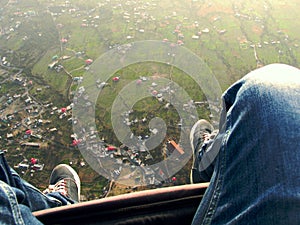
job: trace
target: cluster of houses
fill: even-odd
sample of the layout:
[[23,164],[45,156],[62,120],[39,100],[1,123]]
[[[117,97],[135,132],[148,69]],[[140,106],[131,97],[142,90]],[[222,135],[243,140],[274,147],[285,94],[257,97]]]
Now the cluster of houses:
[[[20,8],[15,8],[15,10],[8,21],[4,23],[0,26],[0,37],[4,36],[6,40],[9,40],[14,34],[18,33],[18,31],[24,22],[30,21],[33,16],[34,18],[37,14],[37,12],[33,10],[23,10]],[[14,5],[18,3],[18,1],[9,1],[8,5]],[[22,37],[23,42],[24,41],[28,39],[28,36],[26,35]],[[4,19],[2,17],[1,15],[0,21]],[[3,11],[3,8],[0,8],[0,13],[2,9]]]
[[[254,50],[256,61],[260,61],[257,57],[256,48],[261,48],[269,46],[273,46],[277,50],[279,55],[283,55],[282,42],[288,43],[290,41],[289,36],[285,31],[279,29],[278,31],[277,29],[277,34],[272,34],[272,38],[261,40],[260,42],[249,40],[248,41],[246,37],[240,37],[238,38],[240,46],[242,49],[253,48]],[[258,32],[264,32],[266,29],[265,22],[263,18],[255,14],[245,13],[240,11],[240,9],[237,5],[233,5],[234,17],[242,21],[254,21],[257,27]],[[266,14],[271,12],[270,11],[270,6],[266,4],[263,4],[263,9]],[[297,48],[300,46],[296,43],[292,46],[292,44],[288,50],[292,52],[292,48]],[[264,36],[268,37],[268,34]]]
[[[78,25],[82,28],[99,28],[101,25],[101,16],[99,12],[102,8],[105,9],[109,6],[112,11],[111,16],[118,17],[122,17],[123,22],[126,26],[124,37],[125,41],[134,41],[136,35],[142,34],[149,32],[154,32],[146,29],[152,23],[156,28],[158,19],[154,12],[157,12],[159,6],[158,1],[154,0],[146,1],[118,1],[109,0],[104,2],[96,4],[94,8],[85,11],[78,5],[67,1],[56,7],[49,7],[49,11],[53,17],[58,17],[64,14],[67,14],[77,18],[82,18],[81,23]],[[193,40],[199,40],[202,34],[206,34],[210,32],[210,29],[201,24],[197,21],[192,21],[189,27],[199,28],[197,32],[189,38]],[[163,26],[168,26],[172,24],[168,21],[173,19],[186,24],[189,18],[184,16],[183,21],[175,10],[170,14],[161,14],[160,17],[165,19]],[[184,45],[184,40],[185,36],[182,31],[183,26],[180,22],[175,28],[173,32],[176,35],[175,40],[170,40],[172,42],[177,42],[178,45]],[[228,30],[214,27],[219,34],[225,34]],[[68,43],[68,38],[62,38],[61,42],[65,44]],[[60,23],[56,26],[61,28],[65,25]],[[169,41],[168,38],[164,38],[163,41]],[[217,17],[213,20],[216,21],[221,17]]]
[[[76,135],[73,134],[74,141],[78,141],[73,143],[75,144],[84,151],[88,151],[88,154],[102,166],[102,168],[98,170],[105,171],[101,174],[107,174],[108,177],[114,180],[122,181],[122,179],[126,179],[126,182],[135,182],[130,184],[139,185],[143,184],[154,185],[160,185],[162,181],[168,181],[168,176],[159,166],[152,168],[147,166],[148,160],[153,159],[145,144],[147,137],[143,140],[140,136],[137,144],[129,146],[123,145],[118,147],[107,143],[102,139],[97,139],[95,133],[93,132],[94,128],[91,128],[90,131],[85,132],[81,139],[77,139]],[[175,151],[178,151],[182,156],[184,153],[183,149],[171,139],[166,145],[167,150],[170,154]],[[91,158],[89,161],[93,161]]]
[[37,158],[32,158],[29,160],[26,158],[23,159],[23,160],[16,165],[15,164],[14,168],[19,169],[22,174],[24,174],[28,172],[30,172],[30,175],[33,176],[36,171],[42,171],[44,167],[44,164],[41,164]]
[[[88,151],[92,156],[94,158],[98,158],[103,169],[115,180],[119,178],[122,179],[122,172],[125,167],[130,169],[133,175],[130,177],[135,179],[136,185],[140,182],[146,182],[149,184],[158,184],[162,177],[168,177],[163,171],[158,168],[156,170],[150,169],[145,165],[150,164],[153,157],[148,148],[147,141],[152,135],[156,135],[159,131],[159,128],[152,127],[149,131],[135,137],[135,133],[131,133],[128,138],[133,140],[133,144],[129,146],[125,145],[115,146],[105,142],[105,140],[100,138],[98,133],[94,127],[88,127],[71,136],[73,139],[73,145],[79,147],[84,152]],[[177,91],[169,84],[162,84],[156,83],[154,78],[150,77],[141,76],[136,81],[136,86],[144,86],[149,92],[149,96],[151,96],[161,104],[165,110],[169,110],[171,103],[169,102],[170,96],[174,95]],[[120,116],[123,124],[131,129],[139,124],[143,124],[146,127],[149,120],[148,116],[140,117],[135,114],[134,110],[130,109],[121,113]],[[179,152],[178,157],[185,154],[184,151],[174,140],[170,139],[163,145],[165,149],[157,154],[171,155],[174,151]],[[177,102],[174,104],[182,104],[179,107],[188,112],[195,109],[200,106],[208,106],[207,102],[195,102],[191,100],[191,101],[181,103]],[[75,98],[84,98],[88,103],[88,96],[85,95],[86,90],[84,86],[80,86],[76,95]],[[137,167],[143,171],[142,175],[134,175],[134,171],[138,168]],[[178,128],[182,126],[183,121],[181,120],[176,124],[171,125]],[[117,82],[123,77],[117,76],[112,78],[112,82]],[[104,83],[99,80],[95,82],[97,86]],[[117,165],[117,169],[116,166],[111,167],[111,165]],[[104,88],[105,86],[100,87]]]
[[[221,35],[227,33],[227,29],[223,27],[219,27],[221,23],[216,24],[217,21],[222,21],[222,16],[214,15],[211,19],[211,24],[204,24],[198,21],[194,21],[186,16],[179,15],[175,7],[171,13],[168,9],[166,12],[159,10],[159,3],[157,0],[141,1],[127,0],[129,1],[113,0],[107,0],[95,4],[94,8],[89,8],[81,7],[80,5],[70,1],[65,1],[57,2],[54,4],[50,1],[44,5],[48,7],[48,12],[55,18],[63,15],[67,15],[78,18],[82,18],[81,23],[77,25],[85,28],[87,27],[100,28],[101,24],[101,9],[105,10],[109,8],[112,11],[111,16],[122,19],[124,24],[127,24],[124,33],[124,40],[119,40],[119,42],[125,42],[132,39],[134,40],[136,35],[149,32],[153,32],[153,30],[147,30],[149,26],[156,29],[159,23],[164,27],[167,26],[174,26],[174,21],[178,22],[173,31],[175,39],[170,40],[167,38],[162,38],[165,41],[177,42],[178,45],[184,45],[186,37],[185,32],[191,28],[196,32],[188,38],[194,40],[201,40],[201,36],[212,32],[213,31],[218,33]],[[38,14],[33,10],[22,11],[16,7],[10,22],[7,26],[0,26],[0,36],[5,34],[8,39],[11,33],[16,31],[22,24],[23,18],[28,19]],[[257,15],[242,12],[236,4],[233,4],[233,16],[239,19],[244,20],[255,21],[260,28],[264,30],[264,20]],[[265,45],[273,45],[280,44],[279,40],[274,39],[272,40],[265,40],[255,44],[259,48]],[[60,41],[64,44],[68,43],[68,37],[62,37]],[[57,28],[62,30],[65,25],[61,23],[57,23]],[[60,71],[62,68],[59,66],[55,67],[54,61],[50,66]],[[270,7],[264,3],[262,6],[267,13]],[[248,47],[254,44],[251,40],[247,40]],[[18,1],[10,1],[10,4],[18,5]],[[208,8],[214,3],[211,2],[207,2]],[[241,47],[245,47],[245,41],[242,41]],[[162,12],[158,19],[157,11]],[[288,34],[285,34],[285,40],[289,39]],[[282,55],[283,51],[279,49],[278,53]],[[23,37],[23,39],[27,39],[29,37]],[[174,20],[173,23],[169,21]]]
[[[57,120],[64,120],[73,122],[71,110],[73,106],[73,104],[66,105],[65,107],[60,107],[54,106],[50,101],[43,102],[32,95],[30,90],[34,90],[38,93],[49,87],[46,86],[35,85],[34,81],[30,80],[23,76],[22,72],[15,74],[8,71],[9,77],[4,81],[6,86],[7,85],[14,87],[14,88],[10,90],[8,89],[5,94],[0,97],[0,107],[1,111],[0,122],[0,140],[2,147],[8,152],[20,153],[20,156],[24,157],[23,151],[27,149],[43,149],[47,147],[49,140],[52,141],[52,136],[56,134],[60,129],[54,126],[51,120],[45,118],[53,118]],[[45,165],[41,162],[45,159],[38,160],[34,158],[31,161],[24,158],[21,162],[15,165],[15,168],[19,168],[22,173],[30,171],[33,176],[34,171],[42,171]],[[5,56],[1,57],[2,61],[7,60]]]
[[[210,19],[209,24],[193,20],[186,15],[184,16],[177,12],[176,7],[172,11],[168,10],[166,12],[162,11],[160,15],[156,15],[160,5],[157,0],[141,1],[136,1],[130,0],[126,1],[114,0],[108,0],[97,3],[91,8],[82,7],[71,1],[61,1],[54,4],[50,1],[44,5],[48,7],[48,12],[52,15],[54,19],[64,15],[76,18],[77,22],[79,17],[82,21],[77,25],[83,28],[96,28],[100,30],[102,25],[101,12],[107,9],[111,9],[111,17],[120,19],[125,27],[123,31],[123,40],[118,40],[118,43],[125,43],[129,41],[135,41],[135,36],[139,36],[138,41],[145,35],[145,39],[149,39],[148,34],[158,29],[170,26],[175,26],[173,29],[173,36],[167,35],[168,37],[161,39],[164,41],[169,41],[180,45],[184,45],[186,41],[192,40],[201,42],[201,36],[206,35],[211,33],[223,35],[228,32],[226,28],[222,26],[223,17],[215,13]],[[16,31],[22,25],[24,20],[29,19],[38,14],[33,10],[20,11],[17,7],[6,26],[0,26],[0,36],[4,35],[9,39],[12,33]],[[280,46],[282,40],[289,41],[289,36],[279,29],[278,34],[281,40],[275,38],[255,43],[251,40],[244,38],[238,38],[238,44],[242,49],[254,46],[258,48],[269,45],[273,45],[277,50],[279,55],[283,55],[284,51]],[[242,12],[237,5],[233,4],[233,14],[237,19],[253,21],[257,24],[260,29],[265,29],[264,20],[257,15],[253,15]],[[58,72],[64,69],[60,61],[62,57],[57,60],[53,60],[48,66]],[[67,36],[60,39],[61,43],[67,46],[71,36]],[[63,30],[66,25],[61,21],[57,23],[57,29]],[[268,5],[263,5],[266,12],[270,9]],[[10,4],[18,5],[18,1],[11,1]],[[86,67],[90,64],[89,59],[86,59]],[[213,3],[208,2],[206,7],[210,7]],[[9,63],[5,58],[2,64]],[[81,55],[81,52],[76,52],[76,56]],[[23,40],[29,39],[26,35]],[[294,47],[298,47],[298,44],[294,44]],[[108,47],[115,47],[115,44]],[[194,33],[190,33],[192,29]],[[175,20],[177,24],[174,25]],[[188,38],[186,32],[188,33]]]

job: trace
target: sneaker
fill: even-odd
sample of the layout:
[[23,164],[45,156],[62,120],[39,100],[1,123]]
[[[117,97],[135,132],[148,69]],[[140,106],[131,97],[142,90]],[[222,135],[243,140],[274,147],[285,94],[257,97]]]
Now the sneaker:
[[197,121],[192,128],[190,134],[190,140],[193,151],[193,162],[191,171],[190,176],[190,182],[193,183],[197,183],[201,182],[201,180],[199,170],[199,162],[198,157],[201,151],[205,151],[208,147],[213,141],[214,138],[218,132],[217,130],[214,130],[213,126],[207,121],[203,119]]
[[80,179],[77,173],[73,168],[68,165],[64,164],[59,164],[61,165],[56,166],[53,170],[50,177],[50,184],[48,188],[43,192],[46,193],[59,192],[63,195],[77,202],[79,202],[80,198]]

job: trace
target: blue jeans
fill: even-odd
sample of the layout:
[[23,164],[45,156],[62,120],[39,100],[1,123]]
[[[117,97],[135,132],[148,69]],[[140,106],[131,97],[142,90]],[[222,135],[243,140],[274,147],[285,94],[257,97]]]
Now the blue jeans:
[[10,224],[8,225],[17,224],[33,224],[31,225],[42,224],[30,213],[33,211],[45,209],[60,206],[74,203],[75,202],[65,197],[58,192],[54,192],[50,194],[45,195],[37,189],[25,181],[21,179],[17,173],[9,167],[4,157],[4,153],[0,151],[0,224]]
[[[194,217],[193,224],[262,224],[266,225],[275,224],[300,224],[300,91],[300,70],[283,64],[273,64],[253,71],[231,86],[223,95],[224,106],[219,129],[220,133],[214,144],[205,154],[212,152],[212,157],[207,156],[203,164],[207,167],[209,157],[214,165],[211,182]],[[199,168],[204,173],[206,168]]]

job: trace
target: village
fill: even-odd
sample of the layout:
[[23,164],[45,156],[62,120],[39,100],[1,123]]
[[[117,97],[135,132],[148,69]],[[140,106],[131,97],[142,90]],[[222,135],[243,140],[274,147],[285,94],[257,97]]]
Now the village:
[[[221,26],[222,22],[222,15],[215,15],[210,18],[210,22],[207,24],[179,14],[176,10],[169,14],[161,15],[160,18],[156,18],[156,12],[159,5],[157,0],[152,0],[147,2],[141,1],[128,1],[124,2],[116,0],[101,1],[90,8],[87,12],[77,5],[69,1],[56,1],[55,5],[50,1],[46,4],[47,10],[55,21],[70,17],[79,22],[77,25],[83,32],[86,29],[100,29],[103,20],[107,21],[111,21],[115,15],[120,17],[125,26],[125,32],[122,32],[124,39],[114,43],[114,40],[105,39],[112,43],[106,47],[112,48],[121,43],[128,41],[140,40],[148,32],[147,27],[155,30],[164,28],[173,32],[160,39],[164,41],[170,41],[179,45],[184,45],[186,41],[201,41],[201,37],[213,33],[224,35],[228,33],[228,29]],[[0,32],[0,36],[4,36],[6,40],[14,37],[18,30],[22,28],[23,24],[38,16],[38,12],[33,9],[29,9],[24,11],[18,9],[14,11],[9,23],[1,27]],[[261,48],[264,46],[280,44],[280,40],[289,41],[289,35],[283,30],[276,30],[277,34],[279,38],[273,38],[262,40],[261,42],[247,37],[247,35],[237,37],[238,41],[242,48],[246,48],[255,46]],[[253,21],[258,32],[263,32],[266,26],[262,17],[251,15],[251,9],[246,10],[248,13],[243,12],[237,3],[232,9],[232,16],[241,21]],[[62,33],[60,41],[63,46],[72,40],[72,36],[67,33],[64,34],[63,30],[67,24],[57,22],[56,26]],[[267,3],[262,5],[261,11],[268,13],[271,7]],[[17,6],[20,1],[14,0],[9,0],[7,5]],[[209,1],[206,6],[208,9],[215,7],[214,1]],[[198,0],[192,0],[190,7],[197,4]],[[26,41],[31,38],[27,36],[23,36],[21,41]],[[37,36],[41,37],[45,34],[37,31]],[[187,27],[192,28],[195,32],[191,34]],[[79,56],[84,52],[76,51],[75,54]],[[278,53],[282,54],[283,49],[278,49]],[[299,44],[296,43],[292,46],[297,48]],[[174,26],[172,21],[179,21]],[[4,65],[10,62],[4,61]]]
[[[4,80],[6,84],[11,83],[15,88],[10,89],[15,91],[8,91],[1,99],[1,127],[2,133],[7,133],[1,136],[1,142],[9,148],[10,144],[20,151],[20,155],[23,155],[23,149],[41,149],[40,151],[47,149],[52,142],[53,135],[59,133],[59,128],[53,126],[52,120],[40,118],[53,118],[59,122],[66,121],[70,124],[76,124],[77,120],[72,117],[72,109],[74,102],[68,105],[60,108],[56,106],[51,102],[42,102],[30,94],[30,90],[35,88],[33,81],[28,80],[20,74],[12,74]],[[154,158],[147,148],[145,143],[150,135],[138,136],[139,143],[135,146],[117,146],[107,143],[103,139],[99,140],[98,132],[94,127],[90,127],[80,138],[74,133],[70,133],[70,147],[84,146],[88,139],[90,145],[86,149],[99,157],[105,170],[110,167],[105,164],[114,165],[109,172],[109,178],[117,180],[125,166],[131,169],[133,175],[136,168],[143,171],[143,177],[139,173],[134,179],[134,185],[148,184],[149,185],[159,184],[168,177],[159,167],[156,171],[142,168]],[[33,157],[28,159],[23,156],[18,164],[13,166],[23,174],[29,172],[33,177],[35,172],[43,170],[46,160]],[[158,91],[156,89],[158,85],[154,82],[150,82],[150,78],[142,77],[137,81],[137,85],[141,85],[141,82],[149,84],[151,95],[161,103],[167,111],[171,103],[165,103],[164,98],[165,92],[172,93],[169,86],[164,87]],[[163,157],[167,157],[178,150],[179,156],[185,154],[184,150],[173,140],[168,140],[159,152]],[[135,112],[132,110],[121,114],[124,124],[129,127],[140,122],[140,123],[147,124],[147,117],[130,119]],[[186,110],[208,104],[204,102],[188,102],[181,106]],[[118,82],[120,77],[113,77],[111,82]],[[84,88],[81,86],[79,93],[84,95]],[[83,158],[80,162],[80,166],[85,166],[85,162]],[[150,133],[155,134],[159,131],[152,129]],[[95,83],[99,89],[106,87]],[[176,125],[180,129],[182,121]],[[2,58],[2,64],[6,59]],[[49,67],[49,71],[55,69]],[[5,153],[10,150],[4,149]],[[70,158],[69,164],[73,163]],[[88,61],[87,66],[92,63]],[[39,87],[37,92],[41,91]],[[172,182],[177,178],[174,177]]]

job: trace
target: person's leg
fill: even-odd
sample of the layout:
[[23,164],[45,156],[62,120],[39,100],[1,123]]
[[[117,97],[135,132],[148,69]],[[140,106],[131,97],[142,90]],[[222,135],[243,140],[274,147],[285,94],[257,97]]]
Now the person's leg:
[[64,197],[59,195],[55,196],[54,197],[43,194],[40,190],[35,187],[21,178],[19,176],[15,171],[11,169],[11,175],[13,178],[16,185],[15,186],[11,186],[14,191],[19,194],[22,195],[22,201],[19,201],[19,202],[28,206],[31,210],[32,211],[42,210],[44,209],[56,207],[68,204]]
[[[31,213],[33,211],[41,210],[75,203],[79,201],[80,185],[80,181],[78,175],[72,168],[67,165],[62,164],[56,167],[53,171],[50,178],[50,185],[52,189],[48,194],[44,194],[39,190],[27,182],[20,178],[18,174],[8,166],[4,156],[4,152],[0,151],[0,179],[1,183],[0,192],[0,218],[2,218],[0,222],[9,221],[15,221],[15,224],[22,224],[22,221],[36,221]],[[35,224],[34,222],[29,224]]]
[[18,189],[14,189],[6,183],[0,180],[0,224],[5,224],[10,225],[14,224],[23,225],[27,224],[38,225],[43,224],[35,218],[32,214],[31,210],[28,206],[28,205],[20,203],[20,199],[18,198],[22,197],[23,193]]
[[224,135],[216,158],[214,171],[210,185],[200,205],[194,218],[193,224],[300,224],[300,170],[299,166],[300,154],[300,70],[286,65],[274,64],[255,70],[233,85],[224,93],[223,98],[225,104],[224,111],[226,115],[222,124],[220,133]]
[[4,153],[0,151],[0,180],[9,185],[15,192],[17,196],[18,201],[23,204],[29,207],[31,211],[35,211],[65,205],[74,203],[74,201],[64,196],[57,192],[52,193],[47,195],[44,194],[38,189],[22,179],[12,168],[10,168],[4,156]]

